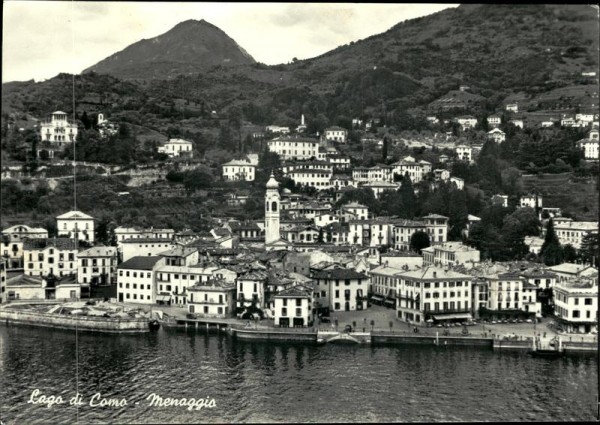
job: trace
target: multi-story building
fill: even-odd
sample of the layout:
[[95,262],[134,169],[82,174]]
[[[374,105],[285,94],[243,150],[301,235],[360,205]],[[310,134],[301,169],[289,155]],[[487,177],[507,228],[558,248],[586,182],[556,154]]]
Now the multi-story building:
[[362,184],[360,187],[363,188],[367,188],[372,190],[375,198],[379,198],[385,191],[394,191],[399,190],[400,184],[390,182],[383,181],[379,182],[375,182]]
[[498,205],[504,207],[508,207],[508,195],[505,195],[497,194],[492,196],[491,200],[494,205]]
[[185,156],[192,157],[193,155],[193,143],[182,139],[171,139],[162,146],[157,149],[158,153],[163,153],[171,157]]
[[307,327],[312,325],[314,316],[313,301],[313,289],[300,285],[288,289],[282,290],[273,296],[274,325],[282,327]]
[[600,142],[598,139],[592,140],[594,139],[583,139],[578,142],[578,147],[584,151],[584,158],[589,161],[598,161],[599,157],[599,150]]
[[467,162],[472,163],[473,161],[472,150],[471,146],[464,144],[459,144],[455,146],[455,151],[457,155],[458,160]]
[[422,221],[404,220],[400,219],[394,221],[393,238],[393,247],[400,251],[410,251],[410,242],[413,234],[419,231],[427,233],[427,225]]
[[348,223],[349,226],[348,241],[351,245],[365,246],[369,246],[371,242],[371,220],[349,220]]
[[506,135],[503,131],[498,128],[493,129],[487,133],[487,139],[495,142],[499,144],[503,143],[506,139]]
[[313,158],[319,159],[319,143],[318,139],[282,136],[267,142],[269,150],[278,154],[282,160],[305,160]]
[[397,319],[418,324],[431,320],[435,322],[450,321],[464,321],[472,318],[470,313],[471,291],[471,277],[451,270],[430,266],[420,270],[397,273],[399,279],[397,287]]
[[462,265],[469,268],[480,261],[480,252],[476,249],[465,245],[460,242],[447,242],[437,245],[431,246],[422,250],[424,266],[435,265],[444,267],[456,265]]
[[94,243],[95,238],[94,233],[94,218],[80,211],[71,211],[64,214],[57,216],[56,220],[58,236],[64,236],[79,240],[83,240],[87,242]]
[[349,311],[362,310],[367,307],[367,296],[369,281],[368,276],[351,269],[336,267],[336,268],[315,272],[311,277],[315,280],[314,289],[314,293],[315,307],[323,308],[327,308],[331,311]]
[[199,283],[188,288],[187,304],[189,313],[193,313],[200,317],[226,318],[232,316],[235,310],[235,283],[227,282],[218,279],[214,279],[204,283]]
[[477,119],[475,117],[468,115],[464,116],[462,116],[455,118],[456,122],[460,125],[462,130],[464,131],[465,130],[470,129],[475,127],[477,123]]
[[325,190],[331,188],[331,184],[332,172],[325,170],[318,170],[296,169],[289,172],[288,175],[297,185],[312,187],[318,190]]
[[496,318],[508,316],[535,315],[541,317],[541,305],[537,300],[537,287],[528,283],[527,280],[521,277],[518,272],[508,272],[504,273],[496,273],[484,277],[488,282],[488,302],[485,310],[480,310],[479,314],[484,314]]
[[557,276],[556,283],[561,283],[582,278],[587,279],[591,279],[597,282],[598,280],[598,269],[592,266],[572,263],[564,263],[557,265],[548,267],[547,270]]
[[487,119],[487,123],[491,126],[497,127],[498,126],[501,124],[501,117],[498,115],[490,115]]
[[391,267],[386,265],[382,265],[375,268],[370,271],[370,287],[371,301],[377,303],[386,305],[391,307],[395,307],[396,303],[397,288],[400,279],[397,274],[407,271],[400,268]]
[[555,317],[566,332],[581,332],[588,333],[593,330],[597,331],[598,323],[598,285],[592,281],[587,279],[576,279],[568,281],[557,283],[554,289]]
[[326,140],[341,143],[346,143],[348,132],[345,128],[334,126],[324,129],[324,135]]
[[133,238],[120,241],[121,248],[122,262],[138,256],[156,256],[165,251],[175,248],[176,244],[171,238]]
[[343,222],[347,222],[351,220],[367,220],[369,217],[369,212],[368,207],[359,203],[355,202],[351,202],[341,206],[340,210],[340,214]]
[[116,247],[110,247],[100,246],[98,247],[93,247],[78,253],[77,258],[77,280],[78,284],[107,285],[116,282],[116,269],[118,258]]
[[519,206],[522,207],[527,207],[535,209],[540,208],[542,208],[542,204],[543,200],[542,196],[538,194],[530,194],[528,195],[524,195],[520,197]]
[[421,219],[425,223],[426,227],[426,231],[430,237],[431,245],[435,245],[441,243],[446,242],[447,240],[448,222],[449,218],[441,215],[435,214],[431,214],[426,216]]
[[27,238],[48,238],[48,230],[41,228],[34,228],[24,225],[16,225],[2,230],[1,256],[7,260],[6,268],[10,269],[23,268],[23,240]]
[[137,303],[146,304],[154,304],[157,300],[157,295],[155,276],[157,269],[164,264],[164,258],[159,256],[140,256],[131,258],[117,266],[118,273],[117,282],[117,298],[119,302]]
[[67,113],[61,111],[57,111],[52,113],[50,117],[40,122],[40,134],[42,142],[49,142],[51,146],[60,148],[75,141],[78,133],[78,128],[76,123],[69,119]]
[[120,246],[122,241],[130,239],[173,239],[175,234],[174,229],[158,229],[150,228],[146,229],[138,228],[134,228],[118,227],[113,230],[115,237],[118,246]]
[[265,293],[268,277],[269,277],[267,273],[261,270],[255,270],[238,276],[236,283],[237,287],[237,297],[236,308],[246,308],[252,305],[260,309],[264,309],[269,308],[265,299]]
[[404,177],[408,174],[410,178],[412,183],[417,183],[423,180],[424,176],[432,171],[432,164],[424,160],[417,161],[412,157],[406,157],[401,160],[392,164],[393,170],[393,174]]
[[339,223],[332,223],[323,227],[323,238],[324,242],[328,243],[332,243],[335,245],[343,245],[348,244],[349,230],[349,226],[345,224]]
[[352,177],[355,184],[365,184],[381,182],[388,182],[390,183],[394,181],[394,166],[381,164],[371,167],[355,167],[352,171]]
[[256,166],[248,160],[238,160],[234,159],[222,165],[223,176],[223,180],[228,181],[254,181],[256,173]]
[[36,276],[45,277],[52,275],[60,277],[77,273],[77,254],[76,241],[68,238],[36,238],[34,239],[25,239],[23,247],[24,259],[24,274],[30,276]]
[[588,222],[574,221],[570,218],[554,217],[553,221],[555,232],[559,240],[562,245],[571,245],[577,249],[581,249],[582,240],[586,235],[598,233],[598,222]]

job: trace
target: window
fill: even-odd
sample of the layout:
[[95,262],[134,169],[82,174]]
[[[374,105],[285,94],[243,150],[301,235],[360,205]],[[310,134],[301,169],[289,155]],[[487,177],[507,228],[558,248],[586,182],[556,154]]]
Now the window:
[[336,290],[335,293],[335,298],[339,298],[339,290]]
[[573,318],[578,318],[580,317],[580,313],[579,310],[573,310]]
[[282,313],[280,314],[284,317],[288,316],[287,315],[287,308],[283,307],[285,308],[282,308]]
[[585,305],[592,305],[592,298],[585,298],[585,302],[584,300]]

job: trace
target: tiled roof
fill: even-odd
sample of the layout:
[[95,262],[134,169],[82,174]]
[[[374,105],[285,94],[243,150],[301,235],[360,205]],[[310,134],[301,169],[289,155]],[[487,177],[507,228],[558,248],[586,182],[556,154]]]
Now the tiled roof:
[[76,250],[76,241],[72,239],[68,238],[28,238],[23,240],[23,250],[42,250],[48,247],[52,247],[56,248],[60,250]]
[[189,247],[178,246],[174,248],[160,253],[159,252],[159,256],[167,257],[174,257],[172,256],[181,257],[186,257],[192,254],[197,251],[197,250],[198,249]]
[[298,285],[281,291],[274,296],[274,298],[311,298],[314,289],[306,287],[302,285]]
[[366,279],[369,277],[362,273],[356,272],[355,270],[342,268],[336,268],[329,270],[323,270],[315,273],[313,276],[316,279]]
[[152,270],[156,263],[163,258],[159,256],[136,256],[118,265],[117,269],[142,270]]
[[116,255],[117,247],[96,246],[98,247],[93,247],[78,253],[78,258],[89,257],[111,257]]
[[129,238],[122,241],[120,242],[122,243],[160,243],[173,242],[172,239],[166,238]]
[[71,211],[66,213],[65,213],[56,217],[58,219],[92,219],[94,218],[80,211]]
[[469,275],[458,273],[452,270],[446,269],[431,266],[426,268],[419,270],[400,273],[401,277],[420,279],[434,279],[438,280],[443,279],[470,279]]

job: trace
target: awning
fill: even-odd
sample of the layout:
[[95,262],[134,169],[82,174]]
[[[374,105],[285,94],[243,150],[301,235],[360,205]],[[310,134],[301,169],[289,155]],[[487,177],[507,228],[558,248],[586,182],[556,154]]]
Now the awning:
[[462,319],[472,319],[472,318],[471,314],[467,313],[463,313],[461,314],[443,314],[435,315],[432,317],[436,320],[443,320]]
[[382,296],[374,295],[371,298],[371,300],[379,301],[383,301],[385,299]]
[[171,296],[169,295],[157,295],[156,300],[158,302],[169,302],[171,298]]
[[385,300],[385,303],[390,304],[395,304],[395,301],[391,300]]

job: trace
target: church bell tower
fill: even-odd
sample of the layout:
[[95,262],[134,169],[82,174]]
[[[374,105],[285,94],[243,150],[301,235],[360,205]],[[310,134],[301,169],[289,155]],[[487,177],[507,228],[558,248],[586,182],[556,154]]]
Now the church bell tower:
[[271,174],[270,178],[266,185],[265,210],[265,244],[272,244],[280,239],[280,195],[278,190],[279,184],[275,179],[273,174]]

